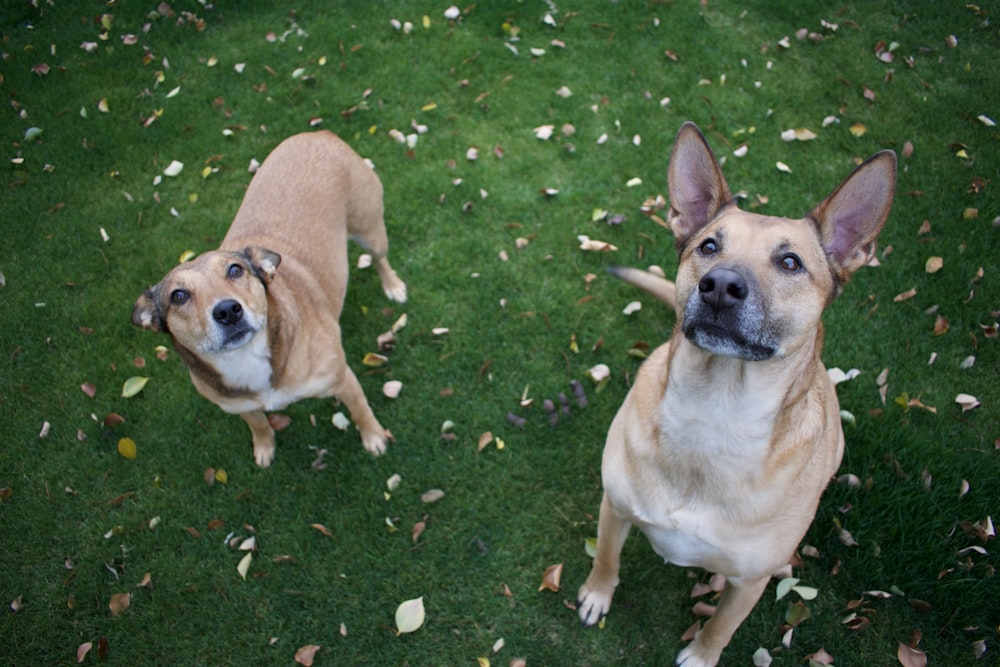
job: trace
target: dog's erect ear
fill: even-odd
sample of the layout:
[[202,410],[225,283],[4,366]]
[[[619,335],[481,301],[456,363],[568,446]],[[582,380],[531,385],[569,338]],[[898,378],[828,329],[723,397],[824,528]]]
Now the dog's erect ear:
[[824,248],[831,260],[835,273],[842,286],[853,272],[870,261],[875,252],[876,240],[890,212],[894,197],[897,159],[892,150],[884,150],[874,155],[859,166],[822,202],[808,215],[818,223]]
[[258,246],[251,246],[243,249],[243,254],[254,271],[265,284],[269,284],[273,278],[276,270],[281,261],[281,256],[277,253],[268,249]]
[[166,331],[166,327],[162,311],[158,302],[158,292],[159,286],[154,286],[144,291],[138,298],[135,303],[133,308],[132,319],[133,324],[144,329],[155,331]]
[[703,135],[694,123],[686,122],[681,126],[676,137],[668,170],[668,185],[670,200],[669,222],[680,249],[690,237],[716,217],[720,210],[734,201],[718,164]]

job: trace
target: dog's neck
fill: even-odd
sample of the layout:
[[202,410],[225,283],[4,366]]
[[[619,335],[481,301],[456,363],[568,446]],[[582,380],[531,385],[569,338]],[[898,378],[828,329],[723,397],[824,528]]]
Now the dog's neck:
[[217,354],[209,358],[197,355],[175,342],[175,348],[188,367],[192,380],[200,390],[205,389],[223,398],[242,398],[264,391],[270,387],[272,376],[271,356],[266,329],[258,332],[251,341],[238,349]]
[[731,458],[744,468],[748,461],[763,464],[769,455],[776,422],[792,405],[804,400],[822,366],[818,361],[818,346],[822,338],[819,333],[815,340],[785,357],[763,361],[746,361],[705,352],[686,339],[680,338],[672,356],[667,386],[660,407],[660,420],[664,434],[677,447],[690,451],[693,457],[711,459],[715,468],[723,468],[718,459]]

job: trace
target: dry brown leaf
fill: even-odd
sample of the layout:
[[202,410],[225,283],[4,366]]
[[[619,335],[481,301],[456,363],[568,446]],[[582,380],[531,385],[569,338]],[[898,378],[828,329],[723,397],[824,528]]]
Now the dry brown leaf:
[[913,297],[917,294],[915,287],[908,290],[900,293],[896,295],[893,299],[894,302],[900,302],[905,301]]
[[128,609],[131,603],[132,597],[132,593],[117,593],[112,596],[109,605],[112,618],[116,616]]
[[90,398],[94,398],[96,391],[96,387],[93,383],[87,382],[81,385],[81,390]]
[[549,567],[545,571],[540,585],[538,591],[549,590],[553,592],[558,592],[560,588],[560,583],[563,566],[563,562]]
[[419,521],[414,524],[411,531],[413,544],[417,542],[420,536],[426,527],[426,523],[423,521]]
[[322,524],[318,523],[314,523],[309,525],[324,535],[328,537],[332,537],[333,535],[329,528]]
[[493,441],[494,437],[492,433],[488,431],[482,434],[479,438],[478,443],[478,451],[481,451]]
[[314,661],[315,655],[320,649],[321,645],[306,645],[299,648],[296,652],[294,658],[296,663],[300,664],[306,667],[311,667]]
[[943,267],[943,258],[939,256],[932,256],[927,259],[925,263],[925,273],[932,274],[939,272]]
[[950,326],[948,320],[942,316],[938,315],[935,321],[933,332],[935,336],[943,335],[948,332]]

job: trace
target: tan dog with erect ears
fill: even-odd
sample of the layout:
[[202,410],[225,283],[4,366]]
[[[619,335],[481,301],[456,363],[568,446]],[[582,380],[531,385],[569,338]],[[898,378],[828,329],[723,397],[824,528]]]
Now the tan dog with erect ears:
[[198,392],[227,412],[239,414],[251,429],[255,462],[269,467],[274,457],[275,434],[264,411],[278,410],[303,398],[335,396],[344,402],[359,430],[365,449],[374,455],[383,453],[392,435],[379,424],[345,358],[339,322],[348,283],[348,238],[353,239],[371,253],[385,293],[392,301],[405,302],[408,290],[386,260],[388,242],[383,218],[382,185],[371,167],[343,141],[328,131],[295,135],[280,143],[260,166],[220,247],[172,269],[160,282],[142,293],[135,304],[131,321],[139,327],[169,333]]
[[618,276],[648,291],[678,311],[674,335],[647,358],[608,432],[602,463],[603,494],[594,567],[578,593],[578,613],[585,627],[597,623],[609,610],[618,579],[621,550],[632,525],[640,527],[664,561],[724,574],[728,580],[714,615],[679,654],[675,662],[686,667],[712,667],[766,588],[769,578],[789,561],[815,516],[821,494],[840,465],[844,446],[838,398],[821,359],[823,310],[837,297],[851,274],[873,258],[876,239],[890,211],[895,190],[896,156],[883,150],[860,165],[803,220],[766,216],[739,210],[705,139],[694,124],[686,123],[678,131],[669,166],[670,223],[681,258],[675,284],[639,269],[618,269]]

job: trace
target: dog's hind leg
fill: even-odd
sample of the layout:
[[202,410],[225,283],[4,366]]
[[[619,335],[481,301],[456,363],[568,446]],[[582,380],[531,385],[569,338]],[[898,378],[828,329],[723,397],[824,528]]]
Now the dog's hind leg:
[[262,467],[269,467],[274,458],[275,450],[275,439],[274,432],[266,416],[263,411],[258,410],[240,414],[252,432],[253,452],[257,464]]
[[579,590],[577,598],[577,608],[582,625],[588,627],[595,624],[608,613],[615,589],[619,582],[620,555],[632,524],[614,510],[605,492],[602,501],[599,517],[597,544],[593,567],[587,579]]
[[390,300],[400,303],[407,301],[407,286],[398,276],[388,262],[387,255],[389,245],[382,210],[367,212],[368,219],[359,234],[352,224],[349,230],[352,239],[371,254],[385,294]]
[[770,577],[766,576],[759,578],[746,580],[737,578],[728,578],[718,606],[711,618],[695,637],[678,655],[676,664],[683,667],[712,667],[717,664],[724,648],[730,641],[737,628],[749,614],[767,586]]

